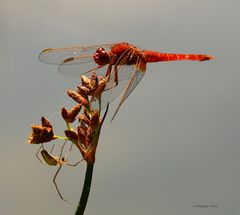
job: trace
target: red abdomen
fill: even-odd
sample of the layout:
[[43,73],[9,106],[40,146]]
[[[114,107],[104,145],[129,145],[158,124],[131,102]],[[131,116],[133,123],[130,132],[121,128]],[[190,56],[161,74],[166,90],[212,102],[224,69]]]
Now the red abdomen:
[[146,62],[153,62],[170,61],[186,60],[199,61],[204,61],[213,59],[213,57],[208,55],[200,54],[180,54],[168,53],[164,53],[156,52],[148,50],[144,50],[146,51],[143,51],[143,56]]

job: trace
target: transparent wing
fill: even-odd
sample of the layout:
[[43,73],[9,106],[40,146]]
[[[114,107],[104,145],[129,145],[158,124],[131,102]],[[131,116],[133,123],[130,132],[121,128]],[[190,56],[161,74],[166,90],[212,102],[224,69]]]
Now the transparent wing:
[[[118,85],[116,85],[114,77],[114,72],[112,71],[110,79],[108,82],[104,91],[102,94],[101,101],[101,105],[102,109],[106,107],[109,101],[110,104],[113,101],[124,91],[123,95],[119,104],[119,106],[117,110],[119,109],[121,105],[131,93],[135,88],[142,78],[145,73],[146,67],[142,67],[138,66],[140,65],[138,62],[137,64],[131,65],[121,65],[117,68],[118,76]],[[98,103],[99,102],[95,101],[92,103],[93,107],[98,108]]]
[[[134,71],[135,65],[121,65],[117,68],[118,76],[118,84],[117,86],[115,80],[114,76],[114,72],[112,71],[110,75],[110,79],[107,84],[104,91],[103,92],[101,98],[101,105],[102,109],[106,107],[109,101],[110,104],[113,101],[121,94],[128,83]],[[94,108],[98,108],[98,103],[97,101],[93,101],[92,104]],[[106,73],[106,70],[103,71]]]
[[[71,64],[82,63],[86,62],[87,58],[89,61],[90,59],[93,60],[92,57],[97,48],[102,47],[106,49],[106,50],[111,48],[114,44],[103,44],[99,45],[81,46],[66,47],[60,48],[49,48],[42,51],[39,56],[39,60],[42,62],[46,63],[59,65],[60,64],[67,59],[78,57],[78,61],[71,61]],[[81,59],[81,55],[82,57],[82,62]]]
[[[101,109],[102,109],[106,108],[107,104],[112,102],[118,97],[121,92],[123,92],[123,91],[127,84],[128,80],[127,80],[120,82],[118,85],[111,89],[110,90],[106,90],[102,93],[101,98]],[[97,109],[98,109],[99,105],[98,101],[93,101],[92,104],[93,107]]]
[[[105,75],[107,68],[107,66],[100,66],[94,62],[92,55],[90,56],[89,54],[88,56],[80,55],[81,56],[74,57],[67,59],[60,64],[58,69],[59,73],[63,75],[68,76],[79,78],[80,75],[83,74],[89,77],[90,76],[91,76],[93,70],[96,71],[97,75],[100,76]],[[74,65],[73,63],[74,61]]]
[[132,75],[130,79],[127,83],[127,85],[125,89],[121,99],[117,108],[113,116],[111,121],[113,120],[122,104],[136,87],[138,84],[142,79],[145,73],[146,69],[146,65],[140,58],[134,68]]
[[79,78],[81,74],[89,75],[90,77],[90,71],[94,70],[98,70],[99,75],[103,75],[103,71],[100,66],[94,62],[93,56],[96,50],[100,47],[102,47],[109,51],[113,44],[100,44],[102,45],[80,46],[71,47],[59,48],[50,48],[45,50],[40,53],[39,58],[41,62],[52,64],[59,65],[58,72],[63,75],[68,76]]
[[[108,64],[104,66],[100,66],[93,61],[89,61],[83,62],[80,64],[68,64],[71,62],[67,60],[60,64],[58,70],[61,74],[78,78],[80,74],[87,75],[85,76],[91,77],[92,73],[92,70],[96,72],[98,76],[105,76],[107,71]],[[130,79],[132,73],[133,73],[135,65],[119,65],[117,69],[118,77],[118,82],[120,82],[124,80]],[[107,89],[111,88],[117,84],[115,84],[114,73],[113,69],[112,68],[111,76],[106,88]],[[78,60],[77,57],[73,60],[76,61],[81,60],[82,62],[82,56],[80,60],[79,58]]]

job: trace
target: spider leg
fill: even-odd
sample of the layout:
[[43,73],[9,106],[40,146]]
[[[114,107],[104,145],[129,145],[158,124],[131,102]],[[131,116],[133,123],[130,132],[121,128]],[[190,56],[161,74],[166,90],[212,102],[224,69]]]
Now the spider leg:
[[53,178],[53,182],[57,191],[58,194],[61,199],[66,202],[75,206],[79,206],[79,204],[76,204],[70,201],[69,201],[63,197],[58,187],[56,180],[57,176],[61,169],[63,165],[61,163]]
[[42,163],[46,163],[39,157],[39,152],[42,151],[40,150],[44,148],[42,144],[41,145],[38,150],[36,154],[37,159]]
[[64,198],[63,197],[60,191],[56,182],[56,178],[62,167],[61,163],[55,174],[53,178],[53,182],[58,193],[61,199],[67,202],[69,201]]
[[52,152],[55,146],[55,145],[54,143],[50,151],[50,154],[52,154]]
[[84,159],[81,159],[81,160],[73,164],[69,164],[69,163],[66,165],[73,167],[74,167],[81,163]]
[[65,140],[61,148],[61,151],[59,156],[61,157],[59,157],[61,160],[63,153],[63,151],[66,144],[67,140]]

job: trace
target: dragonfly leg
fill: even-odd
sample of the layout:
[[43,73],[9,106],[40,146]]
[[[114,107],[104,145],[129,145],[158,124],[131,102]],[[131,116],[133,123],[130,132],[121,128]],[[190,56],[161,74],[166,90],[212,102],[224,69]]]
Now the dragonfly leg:
[[117,56],[115,55],[113,55],[109,64],[108,67],[105,77],[109,77],[110,79],[110,75],[112,71],[112,66],[116,64],[117,58]]
[[112,64],[110,63],[107,69],[107,71],[105,75],[105,77],[107,77],[109,79],[111,72],[112,68]]
[[119,85],[118,84],[118,71],[116,65],[114,68],[114,76],[115,86]]

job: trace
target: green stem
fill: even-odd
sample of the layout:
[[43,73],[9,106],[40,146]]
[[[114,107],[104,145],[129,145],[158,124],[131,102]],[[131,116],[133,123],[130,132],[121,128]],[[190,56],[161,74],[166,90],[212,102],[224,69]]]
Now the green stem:
[[85,179],[83,188],[81,196],[79,203],[79,204],[75,213],[75,215],[83,215],[85,210],[86,205],[87,203],[90,190],[91,186],[92,176],[93,171],[94,163],[87,163],[87,166],[85,175]]
[[68,140],[68,138],[67,137],[59,136],[55,135],[55,138],[62,140]]
[[68,131],[69,130],[71,130],[70,123],[66,123]]

